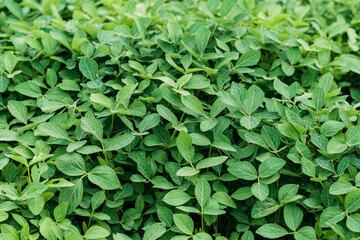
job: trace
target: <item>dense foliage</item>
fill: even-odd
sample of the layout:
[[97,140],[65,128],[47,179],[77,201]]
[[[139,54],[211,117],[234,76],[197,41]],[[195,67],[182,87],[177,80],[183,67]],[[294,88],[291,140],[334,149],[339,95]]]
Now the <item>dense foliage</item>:
[[212,240],[290,239],[303,240],[328,239],[360,239],[360,158],[359,91],[360,57],[359,59],[360,3],[356,0],[271,0],[267,1],[245,0],[187,0],[183,1],[147,0],[41,0],[0,0],[0,212],[0,240],[66,239],[165,240]]

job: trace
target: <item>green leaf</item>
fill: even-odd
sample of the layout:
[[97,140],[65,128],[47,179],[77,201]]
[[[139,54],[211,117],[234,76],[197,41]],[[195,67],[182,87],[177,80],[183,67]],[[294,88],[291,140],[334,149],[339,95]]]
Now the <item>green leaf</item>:
[[261,201],[265,200],[268,197],[269,193],[269,189],[267,185],[263,183],[254,183],[251,187],[251,191],[254,196]]
[[330,190],[329,188],[329,193],[333,195],[341,195],[346,194],[354,190],[356,190],[356,186],[355,188],[350,182],[342,180],[339,180],[337,181],[331,185]]
[[230,13],[236,6],[238,2],[237,1],[225,0],[224,0],[221,5],[220,11],[221,17],[224,17]]
[[174,222],[177,228],[182,232],[188,235],[192,235],[192,234],[194,230],[194,223],[192,219],[187,215],[183,214],[174,214],[173,217]]
[[109,109],[113,109],[114,107],[114,105],[111,99],[110,99],[104,95],[102,94],[92,94],[91,93],[90,98],[91,101],[96,103],[100,105]]
[[193,236],[193,240],[212,240],[211,234],[210,236],[208,233],[203,232],[199,232],[197,233]]
[[230,173],[236,177],[241,179],[248,180],[253,180],[257,179],[258,174],[255,168],[251,163],[244,161],[240,162],[237,162],[231,165],[228,169],[229,173]]
[[348,129],[346,133],[346,143],[350,145],[353,145],[360,144],[360,126],[356,126]]
[[48,122],[44,123],[40,123],[42,124],[38,125],[38,129],[40,130],[42,134],[47,135],[52,137],[61,139],[70,140],[68,133],[66,132],[62,126],[57,123],[53,122]]
[[190,200],[191,198],[191,196],[185,192],[178,190],[173,190],[169,192],[164,196],[163,201],[169,205],[174,206],[180,206],[184,204]]
[[249,187],[243,187],[238,189],[230,196],[234,199],[239,200],[245,200],[249,198],[253,195],[251,191],[251,188]]
[[360,232],[360,214],[358,213],[354,213],[356,214],[352,214],[347,217],[346,224],[347,228],[353,232],[358,232],[356,233]]
[[140,132],[143,132],[153,128],[159,124],[160,122],[160,115],[155,113],[154,113],[145,117],[140,123],[138,127]]
[[288,234],[287,230],[280,226],[276,224],[266,224],[257,229],[256,233],[262,236],[263,237],[271,239],[274,239],[282,237]]
[[60,30],[56,29],[50,32],[51,37],[59,42],[71,51],[72,51],[72,49],[70,45],[68,37],[62,32]]
[[181,102],[191,111],[195,114],[198,115],[204,115],[204,112],[203,107],[199,99],[196,97],[192,95],[183,96],[182,94],[181,98]]
[[97,63],[93,59],[87,58],[82,58],[79,63],[79,68],[82,74],[88,79],[93,80],[93,81],[97,79],[98,67]]
[[213,195],[213,199],[214,199],[219,203],[224,205],[227,206],[234,208],[238,208],[237,207],[233,200],[232,199],[227,193],[223,192],[217,192]]
[[92,226],[85,232],[84,237],[86,239],[98,239],[105,238],[110,235],[110,232],[104,228],[103,228],[99,226]]
[[197,163],[196,168],[197,169],[203,169],[212,167],[217,166],[221,164],[227,160],[229,158],[226,156],[220,156],[218,157],[212,157],[204,159]]
[[210,185],[206,179],[202,178],[197,182],[197,183],[195,187],[195,194],[197,201],[201,207],[202,208],[203,208],[210,197],[211,192],[211,188]]
[[277,172],[285,165],[286,161],[282,159],[273,157],[271,157],[262,162],[259,167],[259,177],[264,178],[269,177],[276,173]]
[[323,89],[321,88],[316,88],[313,93],[313,99],[315,108],[317,112],[321,109],[325,102],[325,94]]
[[281,124],[277,124],[277,127],[280,133],[285,136],[289,138],[294,140],[298,140],[299,136],[299,132],[289,123],[283,123]]
[[26,96],[29,97],[33,98],[37,98],[43,95],[42,94],[40,87],[39,89],[39,86],[32,82],[26,81],[28,82],[19,83],[21,84],[16,85],[15,90],[21,94]]
[[11,52],[7,52],[4,57],[4,65],[5,69],[8,73],[12,73],[17,63],[17,57],[12,54]]
[[177,148],[179,151],[182,157],[188,162],[192,162],[192,161],[194,157],[195,150],[193,146],[192,145],[192,140],[190,135],[183,131],[181,131],[176,139],[176,142]]
[[93,183],[97,185],[101,188],[105,190],[110,190],[119,189],[120,187],[120,183],[118,179],[114,170],[108,166],[97,166],[90,171],[88,175],[88,179]]
[[260,52],[255,50],[249,50],[242,55],[240,57],[236,64],[236,67],[247,67],[256,65],[259,62],[260,58]]
[[57,158],[55,162],[56,166],[60,171],[69,176],[80,176],[85,174],[86,172],[85,166],[85,162],[83,158],[80,154],[74,153],[69,153],[61,156]]
[[269,215],[277,211],[280,207],[280,205],[274,200],[270,198],[267,198],[263,201],[257,201],[252,209],[251,213],[251,217],[254,218],[261,218]]
[[286,76],[292,76],[294,74],[295,70],[296,69],[287,62],[282,62],[281,67],[282,71],[284,72]]
[[11,99],[8,103],[8,109],[11,114],[17,119],[22,122],[22,123],[27,124],[28,118],[28,114],[26,106],[21,102],[16,101],[12,100]]
[[131,240],[133,239],[128,236],[124,234],[120,233],[115,233],[117,234],[113,234],[113,236],[114,240]]
[[54,212],[54,217],[57,222],[59,222],[65,219],[69,203],[67,202],[61,202],[63,203],[59,203],[58,206],[55,207]]
[[297,229],[300,225],[303,219],[303,213],[301,209],[295,205],[293,204],[287,204],[286,206],[285,204],[283,215],[284,213],[284,219],[286,224],[291,230],[296,231]]
[[82,130],[95,136],[98,140],[102,140],[103,136],[103,127],[101,121],[97,119],[88,117],[83,117],[82,119],[81,117],[80,125],[82,129]]
[[301,159],[301,163],[302,167],[301,165],[302,172],[308,176],[312,177],[316,177],[316,169],[314,163],[309,160],[305,158],[303,158]]
[[241,126],[245,127],[246,129],[250,130],[256,127],[260,124],[261,120],[260,116],[258,114],[254,114],[251,116],[245,116],[240,119],[240,122]]
[[199,52],[201,56],[202,56],[208,44],[211,33],[207,28],[201,28],[196,32],[195,41],[196,45]]
[[323,89],[325,94],[329,92],[333,84],[333,80],[334,78],[332,74],[328,72],[329,73],[324,74],[319,80],[319,87]]
[[149,226],[147,226],[143,237],[143,240],[155,240],[161,237],[166,231],[166,229],[164,223],[154,223]]
[[295,232],[294,237],[297,240],[316,240],[316,233],[313,227],[307,226],[301,228]]
[[176,172],[176,175],[179,176],[193,176],[199,173],[199,170],[193,168],[193,167],[192,167],[187,166],[183,167]]
[[210,80],[207,78],[201,75],[192,75],[189,81],[186,82],[183,86],[184,89],[204,89],[210,86]]
[[58,78],[55,71],[53,69],[49,68],[48,67],[46,74],[46,82],[50,87],[54,87],[56,84],[58,80]]
[[327,152],[332,153],[330,154],[335,154],[344,152],[347,148],[346,144],[340,139],[336,138],[333,138],[328,142],[327,147]]
[[253,85],[246,91],[245,96],[243,103],[243,108],[245,112],[246,113],[250,115],[251,114],[258,109],[264,100],[264,93],[260,88],[255,85]]
[[103,191],[100,191],[96,192],[93,196],[92,194],[91,201],[91,206],[93,210],[95,210],[102,205],[105,200],[106,200],[106,196],[104,192]]
[[178,120],[174,113],[168,108],[162,105],[157,105],[157,111],[159,114],[159,115],[173,124],[176,125],[178,124]]
[[68,207],[68,213],[72,213],[75,209],[80,203],[82,199],[83,195],[83,190],[84,190],[83,186],[83,182],[81,179],[77,179],[72,182],[73,184],[72,186],[64,188],[60,191],[59,198],[59,203],[68,202],[69,206]]
[[286,52],[286,55],[291,64],[292,65],[296,64],[299,60],[301,56],[301,52],[299,48],[297,47],[291,47],[293,48],[288,48]]
[[348,213],[352,213],[356,211],[360,208],[360,190],[358,189],[356,190],[351,192],[346,195],[345,200],[345,209]]
[[286,98],[289,99],[291,98],[291,91],[290,87],[282,82],[278,79],[275,79],[273,83],[273,86],[276,91]]
[[127,146],[132,143],[135,139],[135,136],[130,134],[125,134],[123,135],[119,135],[110,139],[106,139],[106,140],[104,143],[105,149],[108,151],[112,151],[121,149]]
[[341,211],[338,207],[328,207],[321,213],[320,220],[320,227],[328,227],[341,221],[345,218],[345,212]]
[[5,76],[0,76],[0,93],[2,93],[6,91],[8,87],[9,83],[9,78],[8,78]]
[[321,134],[327,137],[329,137],[333,136],[343,129],[345,126],[345,124],[344,123],[332,120],[328,120],[321,126],[320,130]]

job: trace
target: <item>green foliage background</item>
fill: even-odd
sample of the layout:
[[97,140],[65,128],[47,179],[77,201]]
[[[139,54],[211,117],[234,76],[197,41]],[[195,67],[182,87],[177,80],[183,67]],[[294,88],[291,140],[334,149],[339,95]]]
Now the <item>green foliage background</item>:
[[360,239],[360,163],[359,88],[360,60],[359,56],[360,4],[359,0],[270,0],[266,1],[244,0],[188,0],[182,1],[142,0],[43,0],[0,0],[0,240],[66,239],[165,240],[216,240],[289,239],[304,240],[327,239]]

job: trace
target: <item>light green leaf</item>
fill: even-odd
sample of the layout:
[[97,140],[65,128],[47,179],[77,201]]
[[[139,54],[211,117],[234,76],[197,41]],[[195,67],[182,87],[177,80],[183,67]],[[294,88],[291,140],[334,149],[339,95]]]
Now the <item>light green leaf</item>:
[[314,228],[309,226],[306,226],[301,228],[295,232],[294,236],[295,240],[316,240],[316,234]]
[[154,223],[149,226],[147,226],[143,237],[143,240],[155,240],[161,237],[166,231],[166,229],[164,223],[160,223]]
[[332,120],[328,120],[323,124],[322,125],[320,129],[321,134],[327,137],[330,137],[336,134],[340,131],[345,127],[345,125],[344,123]]
[[206,203],[209,199],[211,194],[211,189],[210,185],[206,179],[205,178],[201,178],[197,183],[195,187],[195,194],[197,201],[201,207],[202,208],[204,207]]
[[95,80],[97,79],[98,67],[97,63],[93,59],[87,58],[82,58],[79,63],[79,67],[82,74],[87,78],[94,81]]
[[17,63],[17,57],[12,54],[11,52],[7,52],[4,57],[4,65],[5,69],[8,73],[12,73]]
[[103,127],[101,121],[97,119],[88,117],[83,117],[82,119],[81,117],[80,125],[82,129],[82,130],[95,136],[98,140],[102,140],[103,136]]
[[282,82],[278,79],[275,79],[273,83],[273,86],[276,91],[286,98],[289,99],[291,98],[291,90],[289,86]]
[[351,231],[359,233],[360,231],[360,214],[358,213],[354,213],[356,214],[352,214],[348,216],[346,221],[346,225]]
[[261,116],[255,113],[251,116],[245,116],[241,117],[240,122],[241,126],[245,127],[246,129],[250,130],[256,127],[260,124],[261,120]]
[[173,217],[174,222],[177,228],[182,232],[188,235],[192,235],[192,234],[194,230],[194,223],[192,219],[187,215],[183,214],[174,214]]
[[110,139],[106,139],[106,140],[104,143],[105,149],[108,151],[112,151],[121,149],[127,146],[132,143],[135,138],[135,136],[130,134],[125,134],[123,135],[119,135]]
[[69,136],[68,134],[60,124],[53,122],[47,122],[45,123],[40,123],[42,124],[38,125],[38,129],[40,130],[42,134],[47,135],[52,137],[61,139],[70,140]]
[[92,94],[90,95],[90,99],[91,101],[96,103],[100,105],[109,109],[113,109],[114,107],[114,105],[111,99],[102,94],[98,94]]
[[88,179],[93,183],[97,185],[101,188],[105,190],[110,190],[119,189],[120,187],[120,183],[114,170],[108,166],[102,165],[104,166],[98,166],[94,168],[90,171],[88,175]]
[[226,156],[220,156],[218,157],[212,157],[201,160],[196,166],[196,169],[201,169],[213,167],[221,164],[227,160],[229,158]]
[[243,108],[245,112],[246,113],[250,115],[251,114],[258,109],[264,100],[264,93],[260,88],[255,85],[253,85],[246,91],[245,96],[243,103]]
[[346,195],[345,200],[345,209],[348,213],[352,213],[356,211],[360,208],[360,189],[358,189],[356,190],[351,192]]
[[99,226],[92,226],[85,232],[84,237],[86,239],[98,239],[105,238],[110,235],[110,232],[104,228],[103,228]]
[[15,86],[15,90],[21,94],[26,96],[29,97],[33,98],[37,98],[41,96],[42,96],[42,94],[41,90],[38,85],[35,84],[35,83],[28,81],[19,84]]
[[183,131],[181,131],[176,139],[176,144],[179,151],[181,155],[186,161],[190,162],[193,160],[195,151],[194,147],[192,145],[192,140],[190,135]]
[[143,132],[153,128],[159,124],[160,122],[160,115],[156,113],[154,113],[145,117],[140,123],[138,127],[140,132]]
[[313,93],[313,99],[316,111],[317,111],[318,113],[319,109],[320,111],[325,102],[325,94],[323,89],[321,88],[316,88]]
[[211,34],[210,30],[209,30],[206,28],[201,28],[196,32],[195,41],[196,45],[199,52],[201,56],[202,56],[208,44],[209,39]]
[[213,199],[214,199],[219,203],[224,205],[227,206],[234,208],[238,208],[237,207],[233,200],[232,199],[227,193],[223,192],[217,192],[213,195]]
[[350,145],[353,145],[360,144],[360,126],[356,126],[348,129],[346,133],[346,143]]
[[254,166],[250,163],[246,161],[241,161],[243,162],[237,162],[231,165],[228,169],[229,173],[241,179],[248,180],[253,180],[257,179],[257,172]]
[[236,64],[236,67],[247,67],[256,65],[260,59],[260,52],[255,50],[249,50],[242,55],[240,57]]
[[267,185],[263,183],[254,183],[251,187],[251,191],[254,196],[261,201],[265,200],[269,194],[269,189]]
[[196,97],[192,95],[188,95],[186,96],[182,95],[181,98],[181,102],[190,110],[195,114],[198,115],[204,115],[204,112],[203,107],[199,99]]
[[259,169],[259,177],[264,178],[270,177],[271,176],[277,172],[285,165],[286,161],[282,159],[273,157],[272,157],[265,160],[260,164]]
[[17,119],[22,122],[22,123],[27,124],[28,118],[28,114],[26,106],[21,102],[16,101],[12,100],[11,99],[8,103],[8,109],[11,114]]
[[[339,222],[345,218],[345,212],[344,212],[337,207],[328,207],[321,213],[320,220],[320,227],[328,227]],[[359,201],[360,203],[360,200]]]
[[263,237],[271,239],[274,239],[282,237],[288,234],[287,230],[280,226],[276,224],[266,224],[257,229],[256,233],[262,236]]
[[173,124],[176,125],[178,124],[178,120],[174,113],[168,108],[160,104],[158,105],[157,106],[157,111],[159,114],[159,115]]
[[350,182],[343,180],[339,180],[337,181],[331,185],[330,190],[329,188],[329,193],[333,195],[341,195],[346,194],[354,190],[356,190],[356,186],[355,188]]
[[191,198],[191,197],[188,193],[178,190],[173,190],[169,192],[164,196],[163,201],[169,205],[174,206],[180,206],[184,204],[190,200]]
[[285,204],[283,215],[284,213],[284,219],[286,224],[291,230],[296,231],[296,230],[300,225],[303,219],[303,213],[301,209],[295,205],[293,204],[287,204],[286,206]]
[[85,166],[85,162],[83,158],[80,154],[74,153],[69,153],[61,156],[57,158],[55,162],[56,166],[60,171],[69,176],[80,176],[85,174],[86,172]]

